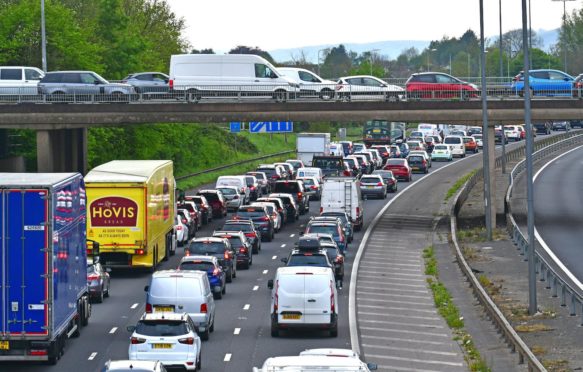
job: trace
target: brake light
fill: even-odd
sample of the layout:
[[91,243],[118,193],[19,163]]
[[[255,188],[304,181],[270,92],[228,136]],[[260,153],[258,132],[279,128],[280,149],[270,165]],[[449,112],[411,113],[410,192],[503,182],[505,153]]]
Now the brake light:
[[317,187],[314,185],[313,185],[309,187],[313,190],[317,190]]
[[277,179],[280,177],[277,175],[272,175],[271,178],[273,179]]
[[376,186],[382,186],[383,185],[382,182],[378,182]]
[[356,210],[356,215],[358,216],[360,213],[360,209],[357,205]]
[[179,343],[189,345],[193,345],[194,343],[194,339],[193,337],[189,337],[187,338],[183,338],[178,340]]
[[131,337],[131,344],[140,344],[145,343],[146,340],[142,338],[135,337]]
[[344,176],[350,176],[351,175],[350,171],[345,170],[343,173]]
[[343,263],[344,259],[344,257],[339,255],[340,256],[337,256],[335,261],[337,262],[335,263]]
[[225,251],[224,253],[224,257],[226,260],[230,259],[230,256],[228,251]]
[[263,221],[269,221],[270,220],[269,217],[261,217],[260,220]]
[[137,249],[136,251],[135,249],[135,254],[138,255],[143,255],[145,254],[145,250],[143,249]]
[[206,313],[208,312],[208,308],[206,303],[204,303],[200,305],[200,312],[202,313]]
[[176,230],[181,231],[182,230],[182,226],[181,225],[177,225],[179,226],[176,226]]
[[247,248],[245,247],[240,247],[239,250],[240,253],[247,254],[248,252]]
[[97,274],[92,274],[88,275],[87,279],[88,281],[92,281],[99,280],[100,276]]
[[172,90],[173,90],[174,84],[174,83],[173,79],[170,79],[168,83],[169,83],[169,89]]
[[330,281],[330,292],[331,290],[330,301],[331,311],[334,315],[335,311],[335,305],[334,290],[332,281]]
[[245,233],[245,236],[250,237],[255,237],[257,236],[255,232],[251,232],[249,233]]
[[184,218],[180,220],[183,222],[181,223],[186,224],[187,222],[188,221]]
[[320,207],[320,214],[323,213],[323,207]]
[[279,281],[276,281],[275,286],[274,303],[274,313],[276,314],[278,310],[278,290],[279,284],[278,286]]
[[152,310],[152,305],[150,303],[146,303],[145,310],[146,313],[152,313],[153,309]]
[[298,199],[301,199],[303,195],[302,192],[299,192],[297,193]]
[[220,272],[218,268],[215,268],[213,271],[212,275],[214,276],[218,276]]
[[48,355],[48,350],[40,350],[33,349],[29,350],[28,354],[32,356],[43,356]]

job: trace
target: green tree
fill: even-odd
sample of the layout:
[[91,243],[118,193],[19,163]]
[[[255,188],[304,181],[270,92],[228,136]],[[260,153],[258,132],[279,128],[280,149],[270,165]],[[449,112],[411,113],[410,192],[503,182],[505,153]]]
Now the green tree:
[[352,59],[346,49],[342,44],[337,47],[331,48],[329,52],[326,56],[323,64],[321,68],[322,76],[326,78],[336,78],[347,75],[352,67]]
[[228,54],[251,54],[258,55],[264,58],[268,61],[273,64],[275,64],[275,60],[272,57],[268,52],[263,50],[258,47],[251,47],[239,45],[228,52]]

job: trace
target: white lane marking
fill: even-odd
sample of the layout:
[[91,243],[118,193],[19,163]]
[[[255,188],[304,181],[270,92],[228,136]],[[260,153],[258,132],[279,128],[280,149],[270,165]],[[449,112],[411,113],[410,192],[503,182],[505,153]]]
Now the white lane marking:
[[415,323],[395,322],[382,320],[364,319],[359,319],[359,323],[385,324],[393,325],[397,326],[416,327],[420,327],[426,329],[443,329],[444,327],[440,325],[425,324],[419,323]]
[[250,304],[245,304],[243,308],[243,310],[249,310],[250,306]]
[[229,362],[231,359],[232,355],[231,353],[227,353],[226,355],[225,353],[224,362]]
[[[449,335],[442,332],[438,333],[428,332],[423,332],[415,330],[416,331],[399,329],[381,328],[377,327],[379,326],[373,327],[368,327],[362,326],[358,328],[360,328],[366,330],[382,332],[384,333],[391,332],[407,334],[423,335],[444,338],[448,338],[449,340]],[[367,359],[369,357],[368,353],[367,355]]]
[[463,363],[448,362],[442,361],[434,361],[421,359],[409,358],[396,357],[383,355],[367,354],[367,358],[373,359],[375,358],[395,360],[413,362],[431,364],[436,364],[454,366],[463,366]]
[[253,287],[253,291],[257,291],[259,289],[259,285],[258,287],[257,285]]
[[294,234],[292,234],[291,233],[290,238],[292,238],[296,235]]
[[88,358],[88,360],[92,360],[96,357],[98,353],[97,352],[93,352],[93,354],[92,352]]
[[413,316],[409,314],[404,314],[404,315],[392,313],[387,313],[367,312],[361,311],[360,310],[359,315],[366,315],[382,317],[391,317],[389,318],[398,317],[404,317],[414,319],[426,320],[431,321],[440,321],[443,319],[436,316],[435,317]]
[[234,331],[234,335],[239,335],[241,330],[241,328],[235,328]]
[[377,336],[369,335],[363,335],[360,337],[365,338],[374,339],[378,340],[397,341],[402,344],[403,342],[414,343],[419,343],[435,345],[443,345],[443,343],[439,341],[431,341],[423,339],[424,340],[411,339],[392,337]]
[[376,348],[380,349],[400,351],[420,353],[439,355],[446,356],[455,356],[460,354],[458,353],[449,352],[435,351],[425,350],[421,350],[418,348],[406,348],[389,346],[385,346],[369,344],[363,344],[363,346],[370,348]]
[[381,306],[375,305],[367,305],[359,304],[358,306],[359,308],[378,309],[382,309],[386,311],[391,310],[399,310],[403,311],[407,313],[411,313],[413,312],[420,313],[435,314],[436,310],[434,309],[435,308],[426,310],[420,309],[416,309],[405,307],[389,307],[385,305]]
[[136,309],[139,305],[139,303],[135,303],[129,308],[134,309]]
[[113,327],[109,332],[109,334],[113,334],[117,331],[118,327]]
[[285,243],[281,245],[281,248],[285,248],[286,246],[286,244]]
[[[582,290],[583,285],[577,278],[563,263],[554,253],[546,243],[540,235],[537,230],[535,224],[534,231],[535,237],[543,248],[549,255],[551,258],[561,269],[578,288]],[[544,169],[555,161],[568,154],[583,147],[582,145],[567,152],[562,154],[546,163],[533,177],[533,184]]]
[[278,257],[275,255],[273,257],[272,255],[272,260],[274,260]]
[[267,270],[263,270],[262,274],[263,272],[263,274],[267,274],[269,270],[265,269]]

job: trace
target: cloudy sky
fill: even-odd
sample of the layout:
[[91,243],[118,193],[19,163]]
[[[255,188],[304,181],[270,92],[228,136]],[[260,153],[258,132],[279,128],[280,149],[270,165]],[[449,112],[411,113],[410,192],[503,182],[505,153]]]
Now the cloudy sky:
[[[187,24],[186,37],[195,49],[212,48],[218,51],[226,51],[237,45],[257,46],[265,50],[337,43],[363,43],[387,40],[437,40],[444,36],[459,37],[469,28],[479,34],[479,0],[291,0],[286,1],[232,0],[167,0],[174,12],[185,19]],[[531,0],[532,28],[548,30],[560,27],[563,14],[563,2],[551,0]],[[521,0],[502,0],[502,14],[503,32],[521,27]],[[484,0],[485,36],[497,35],[499,28],[499,0]],[[566,1],[567,13],[582,7],[582,0]]]

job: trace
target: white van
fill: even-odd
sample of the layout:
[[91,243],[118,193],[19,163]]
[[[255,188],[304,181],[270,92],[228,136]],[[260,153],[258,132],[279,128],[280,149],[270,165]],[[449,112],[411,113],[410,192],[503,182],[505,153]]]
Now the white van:
[[318,97],[324,100],[329,100],[334,98],[336,83],[335,81],[325,80],[314,73],[308,70],[302,68],[288,67],[278,67],[277,70],[283,75],[290,78],[299,83],[300,89],[300,97]]
[[361,231],[363,224],[363,203],[359,183],[355,178],[341,177],[327,177],[322,187],[320,213],[327,212],[346,212],[350,217],[356,231]]
[[38,89],[37,87],[40,80],[44,77],[45,73],[41,70],[35,67],[11,66],[0,66],[0,95],[38,95]]
[[214,332],[215,310],[215,304],[207,273],[202,271],[161,270],[153,274],[149,285],[144,288],[147,293],[146,300],[146,313],[165,312],[186,312],[199,329],[201,340],[208,340],[210,332]]
[[370,363],[368,364],[361,361],[357,358],[343,357],[334,357],[318,355],[301,355],[299,356],[286,356],[272,357],[267,359],[261,368],[254,367],[252,371],[257,372],[290,371],[331,371],[354,372],[369,372],[377,369],[377,365]]
[[466,154],[464,142],[462,136],[454,135],[450,135],[445,137],[443,143],[449,145],[453,157],[457,155],[463,158],[464,158]]
[[232,186],[237,187],[239,194],[243,196],[243,203],[246,204],[250,201],[250,191],[247,185],[246,181],[245,176],[219,176],[216,181],[215,188],[227,186]]
[[265,96],[274,98],[277,102],[283,102],[290,98],[294,98],[299,91],[299,84],[291,79],[281,75],[273,65],[263,58],[257,55],[231,54],[222,55],[208,54],[180,54],[182,55],[171,55],[169,75],[169,89],[175,93],[185,93],[184,97],[190,101],[195,102],[204,97],[226,97]]
[[420,123],[418,126],[417,131],[419,131],[423,133],[423,137],[428,136],[438,136],[439,134],[439,129],[437,124]]
[[321,168],[313,167],[306,167],[302,168],[298,168],[296,178],[300,178],[315,177],[321,184],[323,181],[323,173]]
[[344,150],[343,145],[339,143],[331,142],[329,146],[331,156],[344,156]]
[[271,337],[278,337],[280,329],[305,328],[329,329],[331,337],[337,337],[338,331],[338,299],[335,279],[332,269],[327,267],[303,266],[289,266],[278,268],[274,279],[268,281],[268,288],[272,289],[271,300]]

